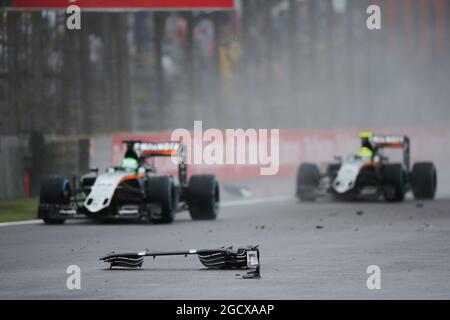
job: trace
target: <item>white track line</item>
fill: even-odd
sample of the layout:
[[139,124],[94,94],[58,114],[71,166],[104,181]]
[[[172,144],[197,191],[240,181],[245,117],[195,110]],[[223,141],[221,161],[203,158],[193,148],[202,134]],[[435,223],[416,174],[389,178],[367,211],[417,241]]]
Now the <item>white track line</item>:
[[33,220],[16,221],[10,222],[6,222],[0,223],[0,227],[9,226],[25,225],[38,224],[44,223],[39,219],[35,219]]
[[220,205],[222,207],[228,207],[245,205],[262,204],[262,203],[279,202],[288,200],[292,200],[295,198],[292,196],[273,196],[275,197],[257,198],[253,198],[242,200],[229,201],[225,202]]
[[[295,199],[291,196],[273,196],[275,197],[258,198],[230,201],[225,202],[220,205],[222,207],[226,207],[241,206],[266,203],[285,201]],[[39,219],[35,219],[33,220],[29,220],[9,222],[0,223],[0,227],[26,225],[39,224],[44,223]]]

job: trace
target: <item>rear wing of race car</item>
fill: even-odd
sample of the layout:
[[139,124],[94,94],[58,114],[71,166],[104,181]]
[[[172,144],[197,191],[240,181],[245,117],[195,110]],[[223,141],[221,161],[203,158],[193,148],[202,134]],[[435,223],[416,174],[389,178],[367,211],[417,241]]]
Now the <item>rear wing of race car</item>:
[[170,157],[175,156],[179,158],[180,160],[184,162],[184,147],[182,143],[169,141],[167,142],[142,142],[134,146],[142,153],[143,156],[148,157]]
[[372,138],[372,142],[376,148],[396,148],[403,149],[403,160],[406,167],[409,172],[410,168],[410,141],[409,137],[402,135],[374,135]]
[[185,185],[187,182],[187,170],[185,162],[185,151],[184,146],[181,142],[177,141],[144,142],[137,140],[124,140],[123,143],[127,145],[127,150],[133,150],[138,155],[143,158],[158,157],[172,157],[177,159],[178,167],[179,178],[180,184]]

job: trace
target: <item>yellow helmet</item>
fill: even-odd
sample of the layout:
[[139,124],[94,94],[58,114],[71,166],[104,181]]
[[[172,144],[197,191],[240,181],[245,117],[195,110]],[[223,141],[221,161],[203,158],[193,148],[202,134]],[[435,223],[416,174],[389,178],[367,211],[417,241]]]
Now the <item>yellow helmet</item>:
[[360,138],[364,138],[368,139],[373,137],[374,135],[374,133],[370,131],[366,131],[368,132],[360,132],[359,135]]

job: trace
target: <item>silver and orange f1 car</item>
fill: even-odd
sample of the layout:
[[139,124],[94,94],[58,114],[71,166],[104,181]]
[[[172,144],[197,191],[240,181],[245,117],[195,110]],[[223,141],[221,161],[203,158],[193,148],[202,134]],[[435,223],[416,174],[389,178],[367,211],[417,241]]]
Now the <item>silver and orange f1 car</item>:
[[[171,142],[144,143],[140,141],[123,141],[127,145],[125,156],[119,166],[109,168],[104,174],[95,169],[72,182],[60,176],[53,175],[46,178],[41,185],[38,218],[49,224],[60,224],[69,218],[85,217],[94,219],[117,218],[145,218],[157,223],[171,223],[174,219],[177,212],[188,210],[192,219],[216,219],[219,209],[219,183],[214,175],[192,175],[188,182],[184,147],[180,142]],[[178,178],[169,175],[159,175],[155,166],[149,163],[148,159],[154,157],[171,157],[177,161],[178,167]]]
[[[403,135],[376,135],[371,132],[360,133],[361,147],[358,153],[350,155],[343,160],[337,156],[336,161],[325,165],[321,171],[315,163],[304,163],[300,165],[297,175],[296,195],[302,201],[313,201],[320,196],[331,195],[335,199],[347,200],[364,199],[376,199],[383,198],[387,201],[403,201],[407,192],[412,191],[415,199],[434,199],[437,187],[437,174],[435,165],[431,162],[417,162],[410,168],[410,139]],[[382,151],[387,148],[397,148],[403,150],[403,161],[398,163],[391,163]]]

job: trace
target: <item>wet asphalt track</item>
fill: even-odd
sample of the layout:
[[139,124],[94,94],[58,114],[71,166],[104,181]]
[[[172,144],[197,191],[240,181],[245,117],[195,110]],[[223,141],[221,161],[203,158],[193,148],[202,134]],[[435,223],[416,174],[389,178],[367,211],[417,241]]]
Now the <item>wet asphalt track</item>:
[[[0,227],[0,298],[43,299],[292,299],[333,299],[450,298],[450,199],[441,196],[436,201],[428,202],[406,201],[400,204],[372,203],[338,203],[322,202],[307,204],[299,203],[293,198],[265,198],[265,202],[240,203],[223,207],[218,221],[191,221],[187,213],[180,214],[172,225],[155,225],[144,223],[125,223],[97,224],[86,221],[72,221],[61,226],[49,226],[41,224]],[[242,271],[217,271],[205,270],[196,257],[162,257],[155,260],[147,258],[141,270],[105,270],[105,265],[97,259],[110,251],[131,251],[144,249],[165,250],[197,248],[210,248],[231,245],[259,244],[261,248],[262,280],[244,280],[235,276]],[[81,266],[81,290],[66,290],[66,267],[73,264]],[[370,265],[381,266],[381,290],[368,290],[366,286],[366,268]]]

